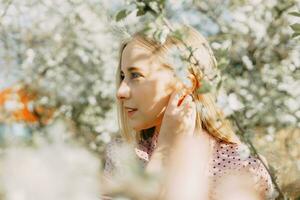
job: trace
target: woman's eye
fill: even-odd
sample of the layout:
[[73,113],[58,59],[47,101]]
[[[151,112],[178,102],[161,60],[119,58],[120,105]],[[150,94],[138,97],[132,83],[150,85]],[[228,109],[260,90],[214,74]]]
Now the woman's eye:
[[133,73],[135,72],[131,73],[131,78],[133,79],[137,78],[141,76],[139,73]]
[[[140,77],[141,75],[141,74],[133,72],[131,74],[130,73],[131,79],[135,79]],[[124,74],[121,74],[120,77],[121,81],[122,80],[125,78]]]

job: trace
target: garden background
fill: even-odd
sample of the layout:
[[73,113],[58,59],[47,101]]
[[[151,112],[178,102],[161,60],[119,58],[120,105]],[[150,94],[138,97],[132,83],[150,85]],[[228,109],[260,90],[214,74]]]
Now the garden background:
[[[258,153],[265,157],[272,173],[285,198],[300,199],[300,54],[299,38],[300,0],[162,0],[130,1],[104,0],[0,0],[0,7],[0,199],[7,200],[62,199],[98,199],[102,187],[100,179],[103,166],[105,145],[118,135],[115,100],[115,73],[117,68],[118,50],[121,41],[152,20],[155,24],[155,18],[145,7],[149,2],[153,9],[158,6],[172,24],[185,23],[194,27],[208,39],[217,58],[219,68],[222,73],[222,83],[217,102],[224,110],[227,117],[231,119],[240,137],[249,144],[253,144]],[[162,37],[164,31],[155,33]],[[138,189],[143,190],[142,185]]]

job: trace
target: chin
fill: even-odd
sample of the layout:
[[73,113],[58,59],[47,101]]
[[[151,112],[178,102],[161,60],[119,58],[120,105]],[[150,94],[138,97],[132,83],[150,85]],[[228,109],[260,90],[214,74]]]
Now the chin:
[[131,124],[130,122],[130,124],[132,128],[133,129],[137,132],[147,129],[154,127],[156,125],[154,123],[146,124]]
[[139,132],[145,129],[146,129],[148,128],[143,126],[140,126],[136,127],[131,127],[137,132]]
[[132,129],[136,131],[140,131],[144,129],[142,125],[140,124],[135,123],[131,122],[129,122],[130,125]]

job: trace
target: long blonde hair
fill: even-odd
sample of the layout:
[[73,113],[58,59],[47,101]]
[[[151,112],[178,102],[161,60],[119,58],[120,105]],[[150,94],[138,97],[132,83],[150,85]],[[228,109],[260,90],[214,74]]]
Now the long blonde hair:
[[[121,45],[119,55],[119,65],[116,74],[116,88],[119,88],[121,82],[120,75],[122,53],[127,44],[131,41],[136,40],[151,50],[151,52],[156,54],[164,66],[172,68],[169,62],[168,52],[174,47],[178,48],[184,51],[187,45],[193,49],[197,49],[197,53],[194,54],[194,58],[199,62],[194,66],[198,70],[190,71],[195,77],[198,83],[196,87],[201,87],[200,83],[202,79],[207,79],[207,77],[203,76],[203,70],[199,70],[204,68],[208,70],[217,70],[217,63],[212,51],[206,39],[195,29],[189,26],[185,26],[185,37],[183,40],[179,40],[172,36],[168,36],[166,41],[162,44],[152,39],[147,37],[141,32],[136,33],[131,39],[126,41]],[[224,114],[220,108],[216,105],[216,94],[211,92],[200,94],[196,92],[197,88],[192,93],[195,103],[202,106],[197,106],[196,127],[199,131],[205,129],[209,134],[218,140],[230,143],[238,143],[237,137],[234,132],[231,123],[226,119]],[[118,119],[121,135],[128,143],[137,142],[142,132],[148,131],[146,130],[139,132],[134,131],[128,124],[127,116],[119,100],[117,100]]]

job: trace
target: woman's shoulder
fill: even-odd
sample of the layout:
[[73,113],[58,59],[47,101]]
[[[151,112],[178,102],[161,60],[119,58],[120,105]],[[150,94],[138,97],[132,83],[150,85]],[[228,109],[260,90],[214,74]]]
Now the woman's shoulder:
[[119,152],[118,150],[123,143],[124,145],[124,142],[122,138],[119,137],[114,139],[107,144],[105,148],[104,155],[105,162],[104,165],[104,175],[105,177],[109,177],[111,176],[118,165],[118,162]]
[[120,137],[116,137],[118,138],[115,138],[108,143],[105,147],[105,155],[108,157],[110,157],[116,153],[119,146],[123,144],[124,144],[124,140]]
[[274,192],[274,188],[272,182],[272,180],[265,166],[260,159],[255,156],[251,155],[249,150],[246,145],[241,143],[237,144],[221,142],[216,142],[213,153],[212,162],[212,166],[210,170],[210,174],[213,178],[214,181],[229,173],[234,172],[245,171],[250,172],[253,179],[260,188],[263,189],[266,196],[272,196]]
[[224,170],[229,169],[233,169],[244,168],[248,167],[255,168],[261,167],[262,164],[259,159],[251,155],[249,150],[246,145],[242,144],[238,144],[222,142],[216,142],[213,153],[213,167],[217,169],[216,174],[219,172],[220,173],[224,172]]

